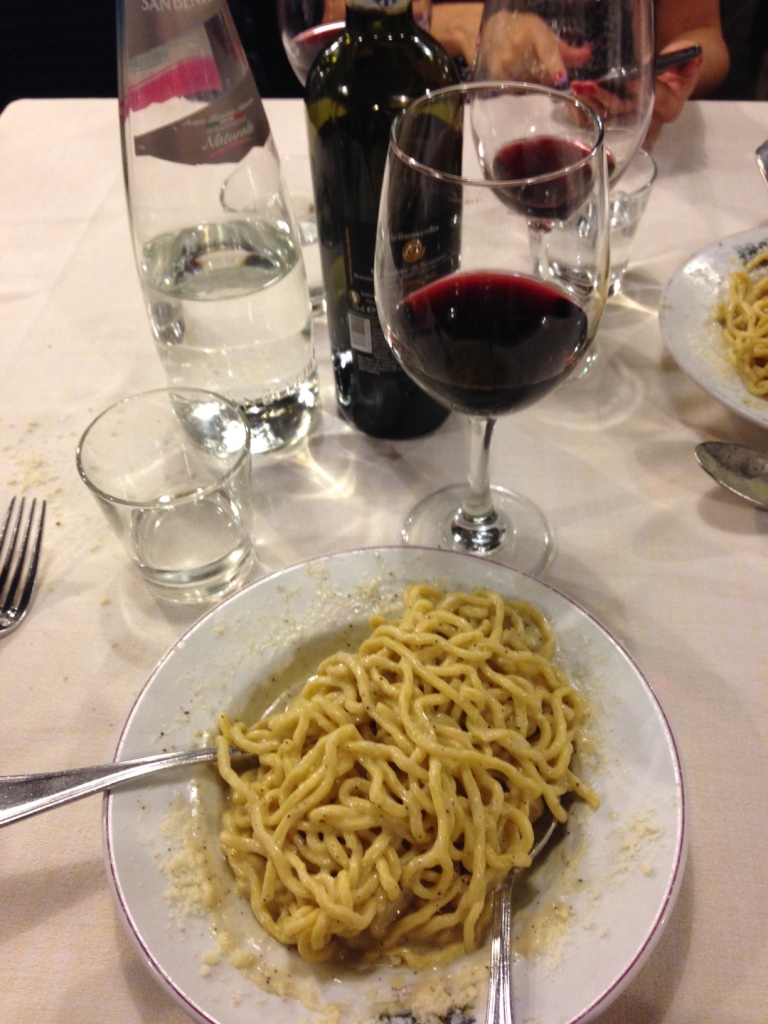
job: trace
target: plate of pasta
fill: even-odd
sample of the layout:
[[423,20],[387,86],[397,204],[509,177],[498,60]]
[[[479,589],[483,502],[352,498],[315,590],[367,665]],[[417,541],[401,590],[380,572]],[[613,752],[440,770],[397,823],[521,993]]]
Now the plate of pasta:
[[682,370],[706,392],[738,415],[762,426],[768,426],[768,228],[764,227],[733,235],[710,244],[688,259],[675,273],[667,284],[659,309],[659,321],[665,344]]
[[[492,891],[510,871],[530,867],[515,884],[513,989],[517,1018],[535,1024],[574,1024],[601,1014],[644,964],[667,923],[681,884],[687,843],[683,778],[677,748],[661,706],[634,662],[589,613],[543,582],[473,555],[399,547],[357,550],[319,557],[261,579],[213,608],[164,656],[134,703],[120,736],[116,758],[216,744],[219,762],[170,771],[138,786],[117,788],[104,798],[104,831],[108,874],[120,917],[150,973],[194,1020],[212,1024],[244,1024],[267,1018],[279,1024],[359,1024],[375,1020],[408,1024],[468,1024],[485,1016]],[[549,815],[560,822],[555,839],[531,866],[533,832]]]

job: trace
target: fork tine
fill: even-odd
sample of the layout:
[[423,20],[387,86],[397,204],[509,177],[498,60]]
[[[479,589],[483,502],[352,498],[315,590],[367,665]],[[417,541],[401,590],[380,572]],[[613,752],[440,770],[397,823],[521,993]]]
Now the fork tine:
[[[30,601],[36,578],[46,513],[46,503],[43,499],[41,504],[40,513],[30,552],[24,585],[16,607],[17,612],[21,615],[26,611]],[[36,500],[33,499],[32,505],[24,536],[17,569],[14,579],[15,589],[20,579],[35,508]]]
[[3,522],[2,529],[0,529],[0,549],[2,546],[3,542],[10,517],[15,504],[15,497],[13,497],[10,503]]
[[[2,592],[11,569],[17,540],[19,527],[24,507],[24,500],[22,497],[17,517],[14,522],[6,550],[6,554],[0,572],[0,594]],[[16,501],[15,496],[10,503],[3,522],[2,532],[0,534],[0,551],[4,542]]]
[[[35,508],[35,500],[33,500],[30,513],[26,520],[20,548],[17,555],[15,571],[8,589],[8,599],[12,601],[20,582],[24,566],[26,552],[28,545],[32,519]],[[22,499],[19,506],[19,510],[13,535],[11,553],[16,544],[18,532],[22,520],[24,509],[24,499]]]
[[[46,509],[46,502],[42,501],[36,527],[32,533],[37,500],[33,498],[28,517],[24,517],[25,501],[22,497],[13,525],[0,572],[0,635],[15,628],[24,617],[30,603],[36,576],[42,540]],[[15,502],[14,497],[6,514],[0,534],[0,550],[3,545],[13,513]],[[23,522],[23,530],[20,546],[18,542]],[[6,588],[7,579],[13,570],[12,577]]]

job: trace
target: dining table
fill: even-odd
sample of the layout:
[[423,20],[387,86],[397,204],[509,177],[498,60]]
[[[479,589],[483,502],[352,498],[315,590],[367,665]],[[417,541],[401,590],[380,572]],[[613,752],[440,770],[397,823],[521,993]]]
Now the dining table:
[[[491,459],[492,482],[519,490],[544,509],[556,540],[555,555],[541,579],[590,613],[626,651],[658,699],[676,741],[685,780],[687,855],[678,897],[643,968],[596,1019],[602,1024],[764,1024],[768,1017],[768,627],[768,513],[721,489],[698,465],[693,450],[702,440],[721,439],[768,451],[768,426],[719,401],[679,366],[661,331],[659,315],[667,282],[695,252],[735,234],[768,228],[768,191],[757,170],[754,150],[768,135],[768,102],[696,100],[663,132],[652,150],[659,172],[635,239],[622,290],[607,303],[595,341],[596,365],[534,406],[498,420]],[[152,595],[130,563],[75,469],[78,437],[96,414],[121,397],[166,383],[141,295],[126,206],[116,99],[22,99],[0,114],[0,513],[13,496],[47,502],[47,519],[34,602],[21,627],[0,639],[0,776],[53,771],[112,761],[123,723],[155,666],[209,606],[168,602]],[[103,845],[103,797],[91,796],[0,828],[0,1021],[42,1024],[183,1024],[188,1014],[151,976],[120,922],[108,881]],[[430,435],[402,441],[376,440],[349,426],[336,407],[327,325],[320,314],[313,323],[321,386],[321,412],[311,436],[285,452],[253,457],[255,562],[248,583],[321,554],[400,544],[402,519],[418,498],[461,478],[469,455],[466,423],[456,414]],[[268,99],[265,109],[297,205],[311,200],[303,101]],[[311,278],[319,274],[317,245],[304,251]]]

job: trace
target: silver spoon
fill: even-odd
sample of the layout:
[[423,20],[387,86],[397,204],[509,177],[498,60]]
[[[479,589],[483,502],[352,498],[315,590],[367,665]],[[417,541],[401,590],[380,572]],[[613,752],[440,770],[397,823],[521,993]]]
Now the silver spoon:
[[756,158],[759,169],[764,181],[768,186],[768,140],[760,145],[756,151]]
[[[485,1024],[514,1024],[514,1015],[512,999],[512,969],[511,958],[512,898],[514,883],[523,868],[511,872],[493,892],[493,926],[488,997]],[[549,841],[558,822],[548,814],[540,819],[541,824],[537,830],[546,828],[531,850],[531,859],[535,859]]]
[[[26,775],[0,776],[0,827],[49,809],[165,769],[216,760],[217,754],[215,746],[193,750],[152,755],[137,759],[56,772]],[[231,748],[231,755],[242,755],[243,751]]]
[[768,456],[754,449],[733,443],[711,441],[699,444],[695,450],[696,458],[703,469],[726,489],[738,495],[760,508],[768,509]]

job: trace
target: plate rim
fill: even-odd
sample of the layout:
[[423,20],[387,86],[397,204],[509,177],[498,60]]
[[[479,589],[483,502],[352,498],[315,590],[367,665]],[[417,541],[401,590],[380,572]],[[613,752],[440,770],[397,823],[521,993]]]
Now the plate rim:
[[[118,760],[141,705],[177,648],[249,592],[320,563],[346,558],[398,557],[420,552],[457,562],[469,559],[472,566],[490,565],[514,576],[524,577],[536,587],[541,587],[585,617],[635,673],[650,700],[670,754],[673,769],[675,797],[675,830],[670,877],[661,900],[642,942],[631,959],[604,991],[570,1018],[567,1024],[583,1024],[606,1010],[636,977],[651,955],[665,929],[681,888],[688,856],[689,834],[688,824],[687,787],[681,754],[667,715],[653,687],[633,657],[593,613],[551,583],[495,561],[466,553],[419,546],[373,545],[320,554],[277,569],[253,581],[207,610],[165,651],[138,692],[126,716],[116,744],[114,760]],[[121,921],[145,967],[163,989],[184,1011],[201,1024],[226,1024],[226,1019],[203,1007],[180,986],[147,944],[124,895],[114,855],[114,841],[112,831],[114,793],[108,789],[104,795],[102,811],[102,831],[104,855],[110,887]]]

